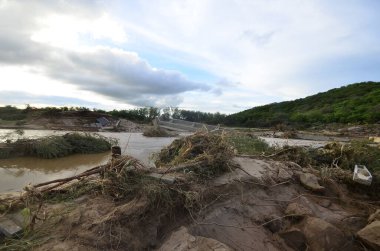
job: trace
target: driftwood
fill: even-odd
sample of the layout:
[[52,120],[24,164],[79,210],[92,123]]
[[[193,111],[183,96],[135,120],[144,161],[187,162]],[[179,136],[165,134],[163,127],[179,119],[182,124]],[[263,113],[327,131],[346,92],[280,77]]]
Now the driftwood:
[[71,181],[75,180],[79,180],[85,177],[97,174],[102,175],[106,170],[110,170],[118,172],[129,162],[127,161],[132,161],[131,166],[138,170],[142,170],[147,172],[147,176],[149,172],[150,173],[165,174],[179,171],[188,168],[193,168],[198,166],[204,163],[206,161],[201,161],[189,163],[180,164],[176,166],[172,166],[164,169],[165,168],[148,169],[140,162],[138,160],[131,157],[126,158],[115,158],[111,160],[108,164],[97,166],[93,168],[87,170],[77,175],[65,178],[57,179],[37,184],[26,190],[35,190],[35,192],[38,187],[38,192],[46,192],[61,186]]
[[254,158],[271,158],[286,152],[289,151],[293,150],[295,148],[285,148],[287,149],[283,149],[279,151],[269,155],[265,155],[263,152],[261,155],[254,155],[240,154],[236,155],[237,157]]
[[73,180],[88,176],[99,173],[104,170],[105,167],[107,167],[107,165],[100,165],[102,166],[98,166],[85,171],[80,174],[73,176],[65,178],[59,179],[54,180],[38,184],[33,186],[33,188],[36,188],[48,185],[55,183],[61,183],[63,184]]

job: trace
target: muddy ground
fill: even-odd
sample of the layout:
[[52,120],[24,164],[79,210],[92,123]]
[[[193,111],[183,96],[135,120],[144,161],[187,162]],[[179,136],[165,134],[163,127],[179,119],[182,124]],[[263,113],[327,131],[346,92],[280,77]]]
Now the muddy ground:
[[[191,187],[190,191],[197,191],[201,196],[193,206],[179,205],[165,212],[158,203],[155,208],[151,208],[148,198],[136,196],[128,200],[118,200],[113,197],[95,193],[86,194],[75,199],[62,202],[49,202],[42,205],[35,228],[48,232],[48,237],[32,250],[181,250],[339,250],[370,250],[370,246],[357,236],[357,232],[368,224],[367,218],[379,208],[379,203],[368,197],[353,193],[344,185],[328,179],[322,179],[315,170],[303,168],[292,162],[281,162],[270,160],[235,157],[236,167],[230,171],[203,183],[195,182],[182,172],[171,174],[177,177],[179,181]],[[317,192],[311,190],[300,182],[299,177],[303,174],[316,175],[324,189]]]

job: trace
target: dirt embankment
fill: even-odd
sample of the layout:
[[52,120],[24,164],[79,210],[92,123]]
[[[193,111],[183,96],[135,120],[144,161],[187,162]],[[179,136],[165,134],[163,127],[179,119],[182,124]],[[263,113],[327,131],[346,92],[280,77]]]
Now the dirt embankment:
[[53,130],[80,131],[101,131],[106,130],[128,132],[143,132],[145,125],[136,123],[125,119],[114,118],[108,115],[104,117],[109,123],[102,125],[96,120],[105,116],[104,115],[95,113],[83,113],[73,112],[71,113],[63,113],[56,116],[44,116],[30,115],[27,119],[20,121],[4,121],[0,120],[0,128],[7,129],[29,129],[42,130],[46,129]]
[[[235,158],[237,168],[203,184],[195,184],[181,173],[172,173],[169,177],[176,177],[186,183],[189,191],[202,196],[198,198],[187,198],[192,205],[178,204],[172,200],[174,208],[168,207],[165,195],[159,194],[158,202],[152,209],[151,198],[134,194],[126,201],[102,194],[83,195],[76,199],[65,202],[48,202],[40,208],[38,218],[50,220],[38,222],[35,229],[49,232],[49,238],[40,245],[35,246],[35,250],[206,250],[343,250],[361,250],[364,243],[356,234],[367,225],[367,217],[379,206],[367,198],[355,199],[358,194],[349,193],[345,187],[334,182],[320,183],[325,185],[324,194],[312,192],[299,182],[299,175],[306,173],[312,175],[313,171],[308,169],[301,169],[293,163],[286,163],[259,159]],[[161,184],[168,176],[163,174]]]
[[[378,195],[360,193],[350,190],[350,184],[343,177],[351,176],[350,172],[338,169],[322,176],[316,169],[304,168],[290,161],[276,161],[265,158],[230,157],[231,151],[221,138],[199,134],[175,142],[170,146],[162,150],[157,169],[147,169],[128,157],[114,160],[104,167],[93,169],[92,174],[99,173],[99,177],[86,179],[82,175],[79,181],[63,189],[31,189],[32,194],[25,200],[36,205],[31,214],[34,237],[30,242],[35,241],[34,250],[256,250],[363,250],[364,248],[376,250],[379,244],[379,231],[375,231],[380,218],[374,213],[380,208]],[[9,240],[8,248],[14,243]],[[363,187],[360,191],[364,191],[368,187]],[[190,160],[183,163],[183,159]]]

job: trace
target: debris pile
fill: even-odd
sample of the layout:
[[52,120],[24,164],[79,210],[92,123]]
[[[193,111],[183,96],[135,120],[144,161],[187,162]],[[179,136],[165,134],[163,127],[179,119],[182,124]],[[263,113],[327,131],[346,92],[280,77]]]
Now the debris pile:
[[193,166],[193,171],[205,177],[213,177],[218,174],[228,171],[231,167],[231,159],[233,155],[233,151],[231,147],[228,143],[224,134],[219,133],[198,132],[193,135],[188,136],[183,138],[174,140],[172,144],[167,147],[162,149],[158,155],[155,164],[158,168],[169,168],[173,166],[182,165]]
[[[379,185],[376,174],[370,187],[353,182],[351,171],[328,165],[320,167],[314,165],[313,158],[308,159],[306,150],[299,148],[276,149],[268,155],[236,157],[224,133],[211,133],[200,132],[177,140],[156,155],[156,168],[148,168],[130,156],[114,156],[107,164],[93,168],[73,177],[52,181],[29,187],[18,203],[14,203],[6,211],[13,209],[17,206],[27,217],[27,225],[23,227],[23,235],[18,238],[6,237],[0,245],[0,250],[68,250],[81,247],[85,250],[273,250],[359,250],[364,246],[375,250],[379,248],[379,225],[380,217],[378,193],[367,193],[363,197],[363,191],[368,190],[378,191]],[[273,160],[278,158],[286,161]]]

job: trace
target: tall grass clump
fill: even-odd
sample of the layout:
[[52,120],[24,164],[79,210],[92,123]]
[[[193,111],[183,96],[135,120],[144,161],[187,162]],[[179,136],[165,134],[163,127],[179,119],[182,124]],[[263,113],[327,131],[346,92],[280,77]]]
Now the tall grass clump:
[[64,140],[65,140],[71,145],[73,154],[74,153],[97,153],[104,152],[110,150],[111,146],[114,142],[113,140],[109,139],[98,134],[91,134],[87,133],[83,134],[77,133],[68,133],[63,136]]
[[194,134],[180,139],[174,140],[171,145],[162,149],[156,157],[155,163],[157,167],[167,167],[184,164],[199,163],[198,168],[194,169],[194,172],[202,176],[212,177],[216,174],[229,170],[231,159],[233,155],[233,151],[224,134],[203,132],[198,132]]
[[28,156],[36,156],[36,157],[48,159],[62,157],[66,156],[72,153],[72,146],[61,136],[52,136],[46,137],[40,139],[32,140],[27,140],[24,149],[24,154]]
[[248,133],[230,133],[227,137],[228,141],[236,150],[239,154],[247,154],[252,155],[261,154],[264,152],[268,152],[272,150],[270,146],[263,140],[255,136]]
[[0,148],[0,158],[6,158],[14,156],[31,156],[48,159],[63,157],[72,154],[83,154],[104,152],[110,150],[112,144],[116,144],[116,141],[97,134],[81,133],[68,133],[61,136],[51,136],[34,139],[20,139],[12,143],[7,144],[5,148]]
[[164,129],[157,127],[147,127],[143,132],[143,136],[148,137],[167,137],[174,136],[170,133]]

